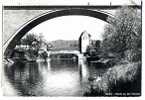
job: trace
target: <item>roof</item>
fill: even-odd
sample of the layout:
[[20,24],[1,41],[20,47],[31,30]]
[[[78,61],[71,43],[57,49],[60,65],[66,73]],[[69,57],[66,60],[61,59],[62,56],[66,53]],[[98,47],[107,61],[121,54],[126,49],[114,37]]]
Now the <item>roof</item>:
[[79,38],[83,36],[83,34],[86,34],[87,33],[90,38],[91,36],[87,31],[83,31],[80,36]]

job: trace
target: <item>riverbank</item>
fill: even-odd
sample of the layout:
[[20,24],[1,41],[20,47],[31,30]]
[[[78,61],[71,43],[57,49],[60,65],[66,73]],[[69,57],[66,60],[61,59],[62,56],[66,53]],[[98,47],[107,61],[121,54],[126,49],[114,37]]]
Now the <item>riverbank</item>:
[[98,82],[98,80],[94,80],[92,85],[90,89],[83,95],[88,96],[139,96],[141,95],[140,90],[141,92],[141,62],[136,62],[134,63],[128,63],[117,65],[116,65],[113,67],[108,69],[102,76]]

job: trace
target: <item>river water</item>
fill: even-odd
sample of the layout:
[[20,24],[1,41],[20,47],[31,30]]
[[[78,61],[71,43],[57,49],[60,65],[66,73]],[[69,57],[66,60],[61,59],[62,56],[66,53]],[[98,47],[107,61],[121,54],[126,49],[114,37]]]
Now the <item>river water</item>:
[[31,62],[16,62],[11,66],[7,66],[6,64],[4,68],[5,74],[5,83],[11,85],[9,86],[7,85],[6,87],[10,89],[5,90],[5,95],[10,95],[7,93],[12,93],[19,96],[83,96],[86,91],[87,91],[89,87],[89,83],[88,78],[93,76],[97,76],[104,73],[105,71],[105,69],[104,68],[100,68],[94,64],[88,64],[84,61],[82,60],[78,61],[70,60],[54,60],[48,59],[47,61]]

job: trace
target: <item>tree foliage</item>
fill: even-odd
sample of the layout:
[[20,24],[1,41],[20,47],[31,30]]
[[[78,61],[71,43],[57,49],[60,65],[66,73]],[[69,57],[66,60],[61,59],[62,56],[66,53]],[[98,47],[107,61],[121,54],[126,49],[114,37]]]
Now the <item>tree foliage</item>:
[[37,35],[30,33],[32,34],[28,34],[23,38],[21,39],[21,43],[22,45],[26,45],[30,47],[29,49],[34,48],[36,48],[34,49],[38,51],[39,50],[41,46],[44,41],[42,41],[42,37],[41,36],[37,36]]
[[108,22],[112,23],[110,24],[105,27],[105,31],[103,35],[103,47],[106,51],[110,51],[116,53],[120,53],[123,57],[125,53],[125,52],[129,50],[133,51],[133,53],[136,52],[140,52],[137,50],[141,49],[141,41],[142,35],[141,18],[141,11],[139,10],[127,7],[123,7],[115,13],[115,18],[108,18]]
[[[26,51],[28,55],[32,58],[33,56],[33,58],[38,57],[39,53],[40,50],[44,43],[45,44],[47,45],[47,44],[44,40],[42,34],[39,35],[39,36],[33,33],[29,33],[31,34],[28,34],[24,37],[22,38],[19,44],[20,45],[24,45],[25,47],[25,53]],[[44,57],[46,59],[47,56],[46,53],[41,54],[43,59]]]
[[99,53],[101,45],[101,41],[99,40],[95,40],[97,41],[92,41],[92,42],[87,48],[86,53],[90,56],[94,56],[99,54],[100,52]]
[[34,34],[27,34],[29,35],[25,35],[27,36],[21,39],[21,43],[24,45],[30,45],[31,46],[34,41],[37,41],[37,36]]
[[46,51],[45,51],[41,53],[40,55],[41,59],[42,57],[45,61],[48,57],[48,55]]

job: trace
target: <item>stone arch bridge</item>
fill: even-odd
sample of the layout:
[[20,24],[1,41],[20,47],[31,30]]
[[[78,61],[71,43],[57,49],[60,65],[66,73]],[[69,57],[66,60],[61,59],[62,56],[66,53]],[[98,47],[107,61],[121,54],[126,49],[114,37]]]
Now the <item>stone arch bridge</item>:
[[[107,18],[110,17],[115,18],[113,15],[115,11],[119,9],[122,6],[120,5],[114,5],[112,6],[109,5],[105,6],[3,6],[3,44],[3,52],[4,56],[10,57],[8,56],[12,54],[11,53],[16,44],[26,33],[37,25],[47,20],[58,17],[70,15],[77,15],[88,16],[96,18],[107,22]],[[127,5],[130,7],[134,8],[141,9],[142,6],[140,5]]]
[[49,58],[51,56],[49,55],[62,54],[73,54],[77,56],[79,60],[83,60],[84,59],[84,55],[79,52],[80,51],[74,50],[61,50],[59,51],[48,51],[47,53]]

